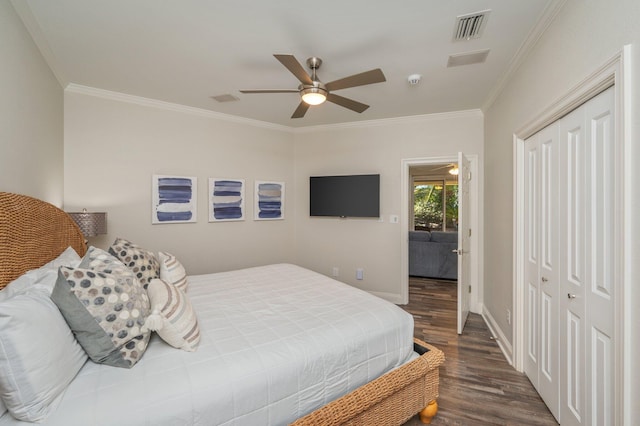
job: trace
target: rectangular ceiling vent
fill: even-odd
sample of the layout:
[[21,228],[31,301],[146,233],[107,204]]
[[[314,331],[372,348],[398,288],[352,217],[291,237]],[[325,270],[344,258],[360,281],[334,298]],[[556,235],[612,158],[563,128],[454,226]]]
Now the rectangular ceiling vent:
[[447,67],[451,67],[469,65],[474,64],[481,63],[485,62],[487,58],[490,51],[489,49],[479,51],[462,53],[458,54],[453,54],[448,57]]
[[211,98],[217,101],[222,103],[227,102],[232,102],[237,101],[240,99],[239,98],[230,94],[223,94],[221,95],[211,96]]
[[478,38],[482,35],[491,10],[482,11],[470,14],[458,16],[455,24],[453,40],[456,41],[466,41]]

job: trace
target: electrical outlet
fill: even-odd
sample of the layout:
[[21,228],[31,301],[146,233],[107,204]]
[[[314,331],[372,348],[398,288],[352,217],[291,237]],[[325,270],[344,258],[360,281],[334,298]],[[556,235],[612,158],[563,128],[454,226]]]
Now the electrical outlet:
[[359,280],[363,280],[364,274],[364,270],[362,268],[358,268],[356,271],[356,279]]
[[334,277],[338,277],[339,275],[339,268],[337,267],[333,267],[332,270],[332,276]]
[[508,308],[506,312],[506,317],[508,325],[511,325],[511,312]]

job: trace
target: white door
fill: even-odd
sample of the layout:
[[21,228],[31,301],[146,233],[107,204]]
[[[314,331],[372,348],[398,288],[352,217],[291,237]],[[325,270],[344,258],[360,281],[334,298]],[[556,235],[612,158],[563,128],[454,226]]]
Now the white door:
[[614,284],[616,277],[616,260],[620,257],[615,217],[616,193],[620,180],[616,165],[613,113],[614,103],[613,89],[609,89],[525,141],[525,297],[525,372],[557,420],[563,425],[592,425],[605,426],[614,424],[614,380],[616,366],[614,336]]
[[525,172],[528,185],[528,195],[525,202],[527,243],[525,251],[526,261],[525,265],[526,295],[525,320],[526,344],[525,371],[532,383],[548,406],[555,418],[559,419],[559,403],[560,380],[558,351],[559,347],[559,322],[558,253],[559,248],[558,229],[559,196],[558,183],[558,155],[559,137],[557,124],[544,129],[525,142],[526,150]]
[[614,382],[616,361],[614,355],[614,285],[618,244],[616,246],[615,197],[618,173],[616,167],[613,110],[614,106],[614,89],[608,89],[563,119],[560,128],[563,144],[561,159],[566,207],[563,211],[561,244],[565,246],[560,285],[563,296],[560,308],[561,316],[562,367],[564,372],[562,383],[561,406],[561,421],[563,425],[594,425],[605,426],[614,424]]
[[524,275],[524,321],[525,343],[524,372],[537,390],[539,386],[539,307],[540,278],[539,257],[539,230],[540,226],[539,191],[539,135],[536,134],[525,141],[524,173],[525,177],[524,218],[525,230],[525,243],[524,256],[525,260]]
[[463,153],[459,151],[458,156],[458,230],[458,247],[457,251],[458,257],[458,334],[462,334],[470,309],[470,247],[469,240],[471,233],[469,216],[470,204],[470,181],[472,177],[470,163]]

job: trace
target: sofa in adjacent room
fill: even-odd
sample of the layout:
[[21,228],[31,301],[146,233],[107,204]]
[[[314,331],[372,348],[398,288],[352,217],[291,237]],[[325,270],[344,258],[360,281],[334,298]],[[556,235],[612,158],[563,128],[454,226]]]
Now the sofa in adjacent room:
[[458,236],[457,232],[430,231],[409,231],[409,275],[423,277],[443,279],[457,279],[457,269],[458,255],[452,251],[458,248]]

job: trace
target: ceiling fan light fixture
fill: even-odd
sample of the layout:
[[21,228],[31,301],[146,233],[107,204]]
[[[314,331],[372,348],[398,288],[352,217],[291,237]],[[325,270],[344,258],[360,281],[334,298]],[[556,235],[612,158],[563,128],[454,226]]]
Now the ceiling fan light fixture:
[[308,87],[310,88],[305,88],[301,90],[301,94],[302,100],[306,103],[310,105],[320,105],[326,101],[327,91],[319,87]]

